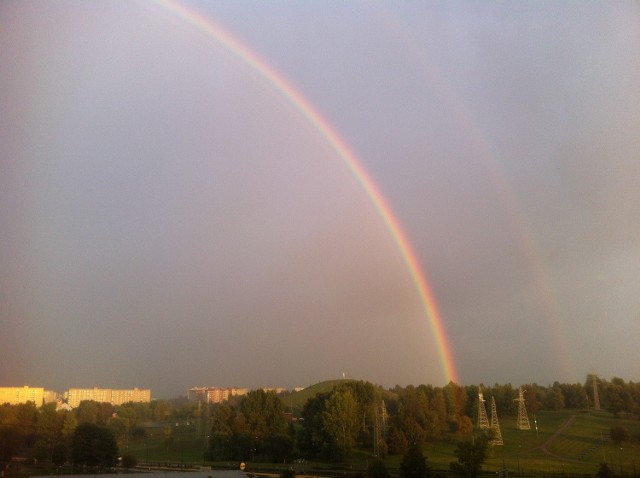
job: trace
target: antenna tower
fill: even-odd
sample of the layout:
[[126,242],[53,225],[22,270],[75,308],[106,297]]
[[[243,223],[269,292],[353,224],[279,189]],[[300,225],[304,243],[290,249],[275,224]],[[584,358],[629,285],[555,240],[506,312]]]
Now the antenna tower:
[[519,398],[513,400],[518,402],[518,414],[517,429],[522,430],[530,430],[530,425],[526,410],[524,395],[524,392],[520,386],[519,393]]
[[491,425],[490,427],[493,432],[493,437],[490,442],[490,444],[495,445],[503,445],[503,441],[499,424],[498,419],[495,401],[494,397],[492,395],[491,400]]
[[594,410],[600,410],[600,405],[598,392],[597,381],[597,374],[593,373],[591,374],[593,390]]
[[484,403],[485,401],[483,397],[482,389],[480,386],[478,395],[479,399],[478,404],[478,427],[481,429],[487,429],[490,427],[489,422],[486,411],[485,405]]

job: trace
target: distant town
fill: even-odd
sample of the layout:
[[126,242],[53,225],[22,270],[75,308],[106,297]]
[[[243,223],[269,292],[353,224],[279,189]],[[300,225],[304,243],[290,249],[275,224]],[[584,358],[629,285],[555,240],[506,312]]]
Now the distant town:
[[[77,408],[82,401],[88,400],[115,405],[120,405],[131,402],[146,403],[151,402],[151,390],[136,388],[131,389],[89,388],[71,388],[62,393],[55,391],[47,390],[42,387],[31,387],[26,385],[21,387],[0,387],[0,404],[8,403],[14,405],[32,402],[38,406],[50,403],[56,403],[56,409],[70,409]],[[213,403],[221,403],[234,396],[243,396],[252,391],[248,388],[226,387],[194,387],[187,390],[187,398],[190,402]],[[288,390],[281,387],[268,387],[261,389],[266,392],[274,392],[278,394]],[[295,387],[294,391],[299,391],[304,389]]]

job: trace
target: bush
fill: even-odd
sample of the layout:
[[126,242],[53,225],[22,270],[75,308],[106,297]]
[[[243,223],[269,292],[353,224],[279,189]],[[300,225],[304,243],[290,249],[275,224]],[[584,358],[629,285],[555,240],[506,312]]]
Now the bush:
[[133,455],[129,453],[122,455],[122,460],[121,462],[123,467],[127,469],[134,468],[137,464],[137,458]]
[[367,478],[390,478],[390,474],[386,466],[382,460],[376,459],[368,465],[367,472]]
[[107,428],[89,423],[83,423],[77,427],[74,433],[72,441],[72,459],[76,465],[84,465],[92,467],[109,466],[113,466],[116,461],[118,453],[118,447],[113,433]]

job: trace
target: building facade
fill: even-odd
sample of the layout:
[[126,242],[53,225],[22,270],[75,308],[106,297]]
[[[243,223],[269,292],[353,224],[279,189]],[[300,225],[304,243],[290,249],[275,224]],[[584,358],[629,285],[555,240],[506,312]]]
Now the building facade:
[[35,388],[27,386],[21,387],[0,387],[0,404],[4,404],[7,403],[11,405],[24,404],[22,403],[32,402],[39,407],[44,403],[44,388]]
[[121,405],[130,402],[138,402],[147,403],[151,401],[151,394],[150,389],[104,389],[94,388],[92,389],[69,389],[67,393],[67,402],[72,408],[76,408],[84,400],[92,400],[98,402],[105,402],[114,405]]
[[188,390],[187,393],[188,400],[191,402],[216,403],[221,403],[227,400],[233,396],[237,396],[246,395],[250,390],[246,388],[237,388],[233,387],[229,388],[213,387],[195,387]]

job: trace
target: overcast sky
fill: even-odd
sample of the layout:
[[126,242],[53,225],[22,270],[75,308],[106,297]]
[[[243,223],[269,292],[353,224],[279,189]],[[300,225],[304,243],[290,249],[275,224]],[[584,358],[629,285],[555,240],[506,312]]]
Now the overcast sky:
[[[385,385],[446,384],[435,337],[398,247],[358,180],[304,115],[254,68],[207,33],[155,2],[3,1],[0,12],[0,386],[34,385],[61,391],[70,387],[151,388],[153,397],[175,397],[193,386],[297,387],[343,376]],[[220,26],[296,89],[338,133],[376,183],[407,235],[440,309],[461,384],[582,382],[589,371],[640,381],[640,4],[636,2],[297,2],[219,1],[181,4]]]

